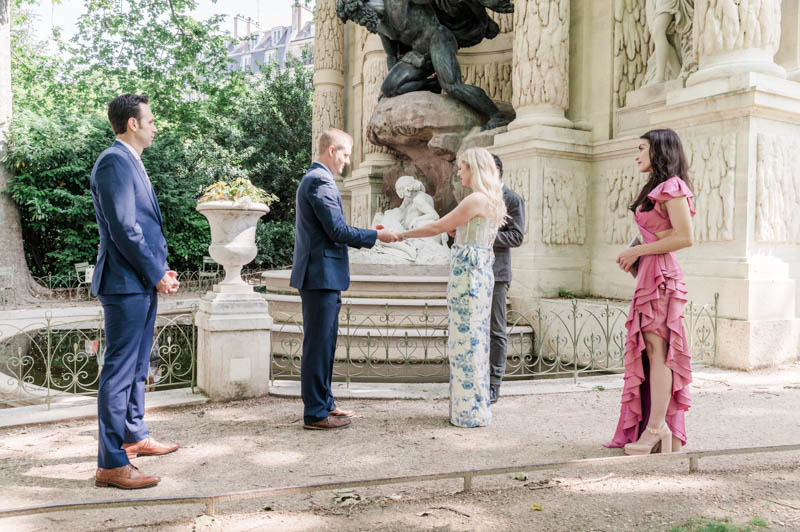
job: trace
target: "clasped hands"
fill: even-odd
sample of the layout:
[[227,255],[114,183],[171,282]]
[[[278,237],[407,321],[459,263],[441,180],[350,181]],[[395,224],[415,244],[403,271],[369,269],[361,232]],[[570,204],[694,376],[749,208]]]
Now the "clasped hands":
[[399,242],[404,240],[402,233],[395,230],[390,229],[386,229],[383,225],[377,225],[371,228],[377,231],[377,237],[381,242],[388,243],[395,242]]
[[173,294],[177,292],[180,284],[177,278],[177,272],[172,270],[168,270],[164,275],[155,288],[156,288],[157,293],[166,294]]

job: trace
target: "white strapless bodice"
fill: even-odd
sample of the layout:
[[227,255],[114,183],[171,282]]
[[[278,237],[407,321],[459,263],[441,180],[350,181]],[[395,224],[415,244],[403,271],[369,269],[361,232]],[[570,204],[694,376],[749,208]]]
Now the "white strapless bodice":
[[487,218],[476,216],[457,228],[454,244],[456,246],[470,246],[487,249],[491,250],[496,233],[496,229],[493,225]]

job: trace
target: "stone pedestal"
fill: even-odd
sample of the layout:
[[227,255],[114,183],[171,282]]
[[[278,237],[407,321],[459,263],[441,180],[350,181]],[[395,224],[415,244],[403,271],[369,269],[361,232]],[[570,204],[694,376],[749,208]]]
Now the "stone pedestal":
[[202,298],[197,316],[198,338],[198,358],[197,363],[198,387],[212,400],[219,401],[236,400],[267,395],[269,391],[271,334],[273,320],[268,313],[267,303],[263,297],[251,290],[247,293],[233,293],[215,286],[214,290],[209,292]]
[[514,296],[526,299],[557,296],[561,289],[577,293],[587,291],[591,251],[587,245],[590,162],[592,149],[589,132],[541,125],[508,131],[496,136],[491,151],[502,158],[504,166],[503,182],[523,198],[526,206],[526,232],[522,246],[512,252],[512,265],[514,273],[512,292]]

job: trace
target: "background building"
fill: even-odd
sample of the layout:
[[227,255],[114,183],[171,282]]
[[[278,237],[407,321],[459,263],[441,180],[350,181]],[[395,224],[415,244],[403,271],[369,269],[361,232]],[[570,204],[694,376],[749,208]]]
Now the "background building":
[[280,69],[285,68],[289,58],[293,57],[299,60],[310,69],[313,64],[314,32],[313,12],[310,7],[296,3],[292,7],[292,24],[288,26],[277,26],[262,30],[255,20],[238,15],[234,16],[234,39],[228,46],[232,70],[256,72],[265,64],[277,63]]

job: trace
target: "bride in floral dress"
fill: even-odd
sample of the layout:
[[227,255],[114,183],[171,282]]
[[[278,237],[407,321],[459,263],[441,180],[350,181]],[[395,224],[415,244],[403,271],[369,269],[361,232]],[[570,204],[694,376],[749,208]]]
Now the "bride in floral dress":
[[435,222],[403,233],[403,238],[424,238],[455,230],[455,242],[451,249],[451,263],[447,297],[449,320],[448,355],[450,366],[450,423],[462,427],[487,426],[491,421],[489,386],[489,350],[490,316],[494,278],[492,270],[494,259],[492,246],[497,230],[506,218],[506,210],[498,171],[491,153],[483,148],[470,148],[458,157],[458,175],[463,185],[473,190],[452,212]]

